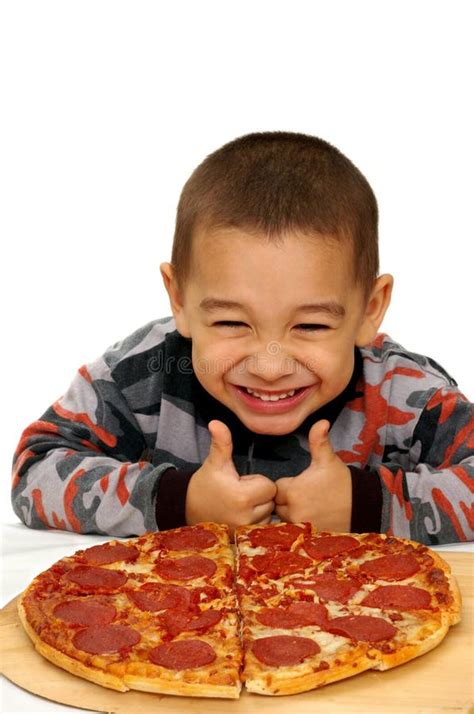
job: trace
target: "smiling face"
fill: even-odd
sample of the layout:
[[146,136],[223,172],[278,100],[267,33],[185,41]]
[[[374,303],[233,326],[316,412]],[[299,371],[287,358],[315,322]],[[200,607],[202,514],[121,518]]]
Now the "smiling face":
[[[196,377],[209,394],[233,411],[244,425],[255,433],[278,435],[292,432],[312,413],[339,395],[351,380],[354,364],[354,346],[366,344],[374,338],[390,300],[391,276],[380,276],[368,301],[364,297],[363,288],[354,282],[351,250],[348,243],[318,236],[289,235],[277,244],[235,228],[226,228],[198,234],[193,239],[192,269],[183,294],[179,293],[170,264],[162,264],[161,271],[180,334],[192,338],[192,360]],[[249,388],[261,396],[248,394]]]

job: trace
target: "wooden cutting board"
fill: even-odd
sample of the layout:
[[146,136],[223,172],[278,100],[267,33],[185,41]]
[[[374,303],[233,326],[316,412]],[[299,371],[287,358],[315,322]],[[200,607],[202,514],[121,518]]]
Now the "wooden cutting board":
[[313,714],[320,713],[359,714],[370,712],[389,714],[412,712],[423,714],[438,712],[474,713],[474,554],[442,552],[442,557],[449,562],[458,581],[463,597],[462,621],[452,628],[445,639],[437,648],[410,662],[386,672],[369,671],[310,692],[286,697],[269,697],[243,692],[239,700],[227,700],[177,697],[131,691],[124,693],[115,692],[76,677],[50,663],[38,654],[21,626],[16,609],[16,598],[1,611],[0,630],[3,655],[2,670],[5,676],[19,686],[39,696],[74,707],[116,714],[175,714],[197,714],[204,711],[208,714],[251,714],[255,712],[273,714]]

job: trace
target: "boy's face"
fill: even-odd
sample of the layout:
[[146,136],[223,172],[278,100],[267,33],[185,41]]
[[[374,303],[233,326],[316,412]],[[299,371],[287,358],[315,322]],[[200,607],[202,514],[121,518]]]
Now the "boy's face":
[[[244,425],[255,433],[278,435],[292,432],[313,412],[337,397],[347,385],[353,373],[355,345],[362,346],[374,338],[390,298],[391,276],[381,276],[368,300],[364,298],[363,289],[354,282],[351,251],[347,243],[315,236],[288,235],[279,246],[234,227],[198,234],[194,237],[191,272],[183,294],[178,293],[170,264],[162,264],[161,269],[180,335],[192,338],[192,358],[194,371],[202,386],[216,399],[233,411]],[[276,396],[296,390],[294,395],[276,400]],[[249,394],[246,387],[256,391],[268,400]]]

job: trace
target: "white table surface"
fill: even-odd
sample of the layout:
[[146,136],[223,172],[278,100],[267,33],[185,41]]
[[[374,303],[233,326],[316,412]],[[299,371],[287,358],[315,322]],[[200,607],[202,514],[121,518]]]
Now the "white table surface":
[[[5,605],[25,588],[36,575],[64,556],[72,554],[79,549],[110,540],[109,536],[82,535],[56,530],[35,530],[29,529],[19,522],[12,522],[1,525],[2,567],[1,606]],[[4,714],[20,712],[32,714],[43,713],[82,714],[90,710],[78,709],[61,704],[57,704],[29,693],[2,677],[0,695],[0,711]],[[435,547],[434,550],[447,550],[455,552],[465,551],[474,552],[474,543],[456,543]]]

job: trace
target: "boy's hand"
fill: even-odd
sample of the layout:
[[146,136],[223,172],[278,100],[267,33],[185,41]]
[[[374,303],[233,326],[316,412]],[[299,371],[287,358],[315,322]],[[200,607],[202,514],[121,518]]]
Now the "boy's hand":
[[189,482],[186,500],[186,523],[192,525],[201,521],[211,521],[228,524],[232,530],[237,526],[257,523],[264,524],[269,523],[275,506],[274,500],[277,488],[275,482],[260,474],[241,476],[239,475],[232,460],[232,434],[224,423],[214,419],[208,425],[211,436],[211,444],[209,454],[201,467],[192,477]]
[[330,425],[326,420],[321,420],[312,426],[308,437],[311,456],[311,465],[297,476],[281,478],[277,481],[276,512],[282,521],[293,522],[310,521],[320,530],[346,532],[350,531],[352,500],[352,486],[350,470],[333,450],[328,437]]

